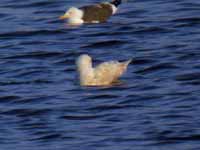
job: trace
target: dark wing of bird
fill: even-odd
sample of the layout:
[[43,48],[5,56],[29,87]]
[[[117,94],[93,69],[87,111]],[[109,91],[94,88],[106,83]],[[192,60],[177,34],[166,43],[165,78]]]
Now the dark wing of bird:
[[112,6],[110,4],[102,3],[100,4],[94,5],[84,6],[79,9],[83,10],[84,14],[82,19],[86,22],[91,23],[89,22],[95,21],[104,22],[111,16],[113,12],[112,11]]

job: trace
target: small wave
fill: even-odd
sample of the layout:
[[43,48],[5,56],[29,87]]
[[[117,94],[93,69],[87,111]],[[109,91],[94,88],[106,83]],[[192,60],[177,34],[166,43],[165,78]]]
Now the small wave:
[[40,2],[36,2],[26,3],[28,4],[24,3],[20,3],[6,4],[1,6],[1,7],[6,8],[15,8],[13,9],[22,8],[26,8],[41,7],[48,6],[53,4],[56,2],[51,1],[53,2],[49,1],[42,1]]
[[107,47],[111,47],[121,45],[127,43],[126,41],[118,40],[109,40],[107,41],[97,42],[84,46],[80,47],[83,48],[96,48],[105,47],[103,48]]
[[13,110],[1,111],[0,112],[1,114],[6,115],[15,115],[21,117],[32,116],[36,116],[48,114],[51,110],[52,109],[11,109]]
[[152,33],[156,33],[160,34],[161,33],[165,33],[174,32],[174,29],[165,28],[161,27],[146,27],[142,29],[137,28],[139,29],[136,30],[131,32],[133,33],[131,34],[145,34]]
[[25,81],[3,81],[5,82],[1,81],[0,84],[0,86],[15,85],[31,84],[46,84],[53,83],[53,81],[51,81],[43,79],[35,79],[37,80]]
[[178,75],[174,78],[178,81],[184,81],[195,80],[199,80],[200,82],[200,77],[199,79],[200,75],[200,72],[196,72],[192,73],[187,73],[179,75]]
[[21,97],[13,95],[9,95],[7,96],[0,96],[0,103],[11,103],[9,102],[15,101],[21,99]]
[[156,71],[164,70],[168,69],[166,70],[171,69],[175,69],[180,68],[170,63],[161,63],[163,64],[159,64],[151,66],[141,70],[135,72],[138,73],[150,73]]
[[105,117],[107,115],[64,115],[66,116],[62,116],[59,118],[70,120],[92,120]]
[[0,18],[3,18],[8,16],[8,14],[2,13],[0,13]]
[[189,136],[174,136],[170,137],[162,136],[158,139],[165,142],[167,141],[171,141],[172,143],[172,141],[176,142],[180,141],[178,142],[183,141],[199,141],[200,139],[200,135],[193,135]]
[[133,106],[129,105],[120,105],[116,104],[114,105],[102,105],[94,107],[89,108],[90,112],[91,110],[100,111],[106,111],[115,110],[118,109],[116,110],[128,108]]
[[99,95],[91,96],[87,97],[87,99],[112,99],[120,97],[116,95],[105,94],[101,94],[103,95]]
[[138,58],[134,58],[133,63],[135,65],[139,65],[150,64],[155,62],[155,60],[151,59]]
[[41,136],[40,134],[36,133],[37,136],[40,135],[40,137],[32,138],[28,139],[31,141],[47,141],[51,140],[60,139],[62,136],[62,134],[56,133],[52,133],[48,132],[50,133],[45,133],[45,135]]
[[49,99],[54,98],[56,97],[52,96],[48,96],[44,95],[46,96],[40,96],[29,98],[22,98],[18,100],[15,100],[14,103],[21,104],[28,104],[28,103],[32,104],[36,104],[37,102],[37,104],[41,102],[44,102]]
[[42,51],[39,51],[35,52],[29,52],[27,53],[14,56],[3,57],[5,58],[3,59],[31,59],[29,58],[38,59],[42,59],[54,57],[59,57],[63,55],[63,53],[61,52],[48,52]]
[[19,37],[33,36],[38,35],[53,35],[51,34],[56,35],[65,33],[65,31],[59,30],[36,30],[34,31],[17,31],[13,32],[1,33],[0,36],[2,38],[7,38],[16,37],[14,38]]
[[191,17],[189,18],[178,18],[171,21],[174,22],[182,22],[195,23],[200,23],[200,18],[198,17]]

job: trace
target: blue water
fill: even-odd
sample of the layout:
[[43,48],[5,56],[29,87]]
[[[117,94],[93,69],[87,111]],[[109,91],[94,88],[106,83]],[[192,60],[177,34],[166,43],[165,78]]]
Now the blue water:
[[[200,16],[200,0],[130,0],[121,5],[117,14],[109,19],[107,23],[70,27],[63,21],[57,19],[69,6],[80,6],[99,2],[101,1],[83,0],[70,1],[62,0],[1,0],[0,5],[0,150],[87,150],[200,150],[200,144]],[[123,84],[110,87],[81,87],[76,79],[75,60],[82,53],[87,53],[93,57],[95,64],[109,60],[125,60],[133,57],[133,61],[129,66],[127,72],[121,79]]]

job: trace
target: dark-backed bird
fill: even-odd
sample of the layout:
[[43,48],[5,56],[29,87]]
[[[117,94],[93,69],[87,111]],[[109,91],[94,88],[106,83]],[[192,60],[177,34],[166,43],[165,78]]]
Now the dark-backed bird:
[[107,21],[109,17],[116,13],[117,10],[119,5],[122,3],[122,0],[114,0],[110,2],[105,2],[97,4],[80,7],[81,8],[72,7],[67,10],[64,15],[60,16],[60,19],[68,19],[68,23],[74,25],[79,25],[85,23],[100,23],[105,22]]
[[84,54],[80,56],[79,56],[76,62],[78,74],[79,74],[80,85],[85,86],[106,86],[110,85],[115,82],[119,80],[117,79],[126,71],[128,64],[132,61],[131,59],[127,61],[123,62],[113,61],[104,62],[100,64],[95,67],[92,66],[92,58],[88,55]]

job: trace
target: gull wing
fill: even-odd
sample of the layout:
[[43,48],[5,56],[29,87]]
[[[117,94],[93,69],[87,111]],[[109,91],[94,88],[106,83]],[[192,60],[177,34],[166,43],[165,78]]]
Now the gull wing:
[[126,70],[128,65],[131,61],[130,59],[129,61],[123,62],[121,63],[117,61],[113,61],[105,62],[99,65],[95,68],[94,69],[94,78],[95,78],[97,82],[102,83],[108,83],[108,84],[113,82],[119,78]]
[[111,16],[113,12],[112,11],[112,6],[109,4],[105,3],[101,3],[101,4],[92,5],[80,7],[81,10],[83,10],[84,14],[82,19],[86,22],[90,23],[91,22],[95,21],[104,22]]

